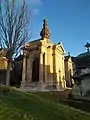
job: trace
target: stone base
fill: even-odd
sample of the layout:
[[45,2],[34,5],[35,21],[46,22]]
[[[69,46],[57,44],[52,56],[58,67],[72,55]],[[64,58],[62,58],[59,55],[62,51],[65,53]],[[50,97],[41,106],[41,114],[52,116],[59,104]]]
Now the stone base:
[[57,91],[61,89],[60,87],[59,89],[59,85],[58,87],[56,83],[55,84],[52,82],[39,82],[41,81],[37,82],[31,82],[25,81],[27,82],[21,82],[21,89],[25,90],[26,91]]

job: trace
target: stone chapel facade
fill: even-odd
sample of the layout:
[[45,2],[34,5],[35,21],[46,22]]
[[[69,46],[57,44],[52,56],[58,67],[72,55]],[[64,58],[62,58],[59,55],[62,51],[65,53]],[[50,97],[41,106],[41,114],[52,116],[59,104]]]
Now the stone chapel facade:
[[[66,88],[66,80],[65,76],[68,76],[64,74],[69,72],[65,72],[65,53],[66,53],[64,48],[62,44],[62,42],[58,43],[59,44],[54,44],[50,39],[50,31],[47,25],[47,22],[44,18],[43,23],[43,27],[40,34],[41,36],[41,38],[37,40],[32,41],[27,44],[23,47],[23,66],[22,75],[21,88],[31,90],[58,90],[64,88]],[[74,69],[72,68],[71,68],[72,70]],[[72,65],[72,62],[71,63]]]

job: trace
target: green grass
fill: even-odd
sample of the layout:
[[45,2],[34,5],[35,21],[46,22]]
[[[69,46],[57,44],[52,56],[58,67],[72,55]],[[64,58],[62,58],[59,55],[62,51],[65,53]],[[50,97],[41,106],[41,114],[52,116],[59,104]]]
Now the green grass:
[[[90,120],[90,114],[82,111],[80,110],[75,109],[66,105],[60,104],[57,102],[55,102],[55,98],[54,97],[52,93],[49,93],[49,94],[45,93],[28,93],[22,92],[15,90],[11,90],[9,94],[0,96],[0,120]],[[46,100],[46,98],[48,94],[48,98]],[[50,99],[50,95],[51,94],[51,101]],[[54,98],[54,103],[52,100]]]
[[71,90],[69,89],[66,90],[62,92],[63,91],[55,92],[56,91],[52,92],[46,92],[44,93],[40,92],[36,93],[38,92],[32,93],[42,98],[51,102],[51,101],[57,103],[55,102],[59,103],[73,107],[77,109],[85,111],[90,113],[90,101],[87,101],[79,99],[78,100],[74,99],[68,99],[68,94],[69,94]]
[[52,91],[48,92],[43,92],[45,93],[41,92],[35,92],[32,94],[34,94],[46,100],[52,101],[53,102],[57,102],[61,101],[66,98],[67,98],[69,93],[70,93],[71,90],[67,89],[62,92],[63,91],[56,91],[50,92]]

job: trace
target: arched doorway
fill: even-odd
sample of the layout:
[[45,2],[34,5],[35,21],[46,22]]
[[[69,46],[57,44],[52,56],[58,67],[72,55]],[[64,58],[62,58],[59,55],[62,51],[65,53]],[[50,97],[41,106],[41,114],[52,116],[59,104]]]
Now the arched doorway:
[[39,59],[37,58],[36,57],[32,64],[32,82],[38,82],[39,80]]

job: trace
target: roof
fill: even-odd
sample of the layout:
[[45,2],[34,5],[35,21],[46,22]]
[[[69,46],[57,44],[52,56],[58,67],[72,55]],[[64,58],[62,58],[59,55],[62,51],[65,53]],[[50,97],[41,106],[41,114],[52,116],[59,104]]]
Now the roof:
[[65,61],[68,61],[70,57],[71,56],[65,56]]
[[27,42],[30,43],[38,42],[43,39],[41,39],[41,37],[40,39],[29,41],[31,42]]
[[71,57],[69,54],[68,56],[65,56],[65,60],[63,61],[68,61],[70,58],[73,63],[75,62],[74,57]]
[[76,57],[73,57],[71,56],[72,61],[75,63],[76,59]]
[[77,79],[81,80],[85,78],[86,77],[90,77],[90,73],[85,73],[87,74],[77,75],[73,76],[73,79]]
[[30,45],[35,44],[36,41],[36,43],[41,41],[39,40],[42,40],[41,37],[40,39],[30,41],[24,45],[21,49],[23,50],[28,48]]
[[65,55],[66,52],[63,46],[62,42],[60,42],[54,46],[58,47],[57,48],[61,47],[62,50]]

